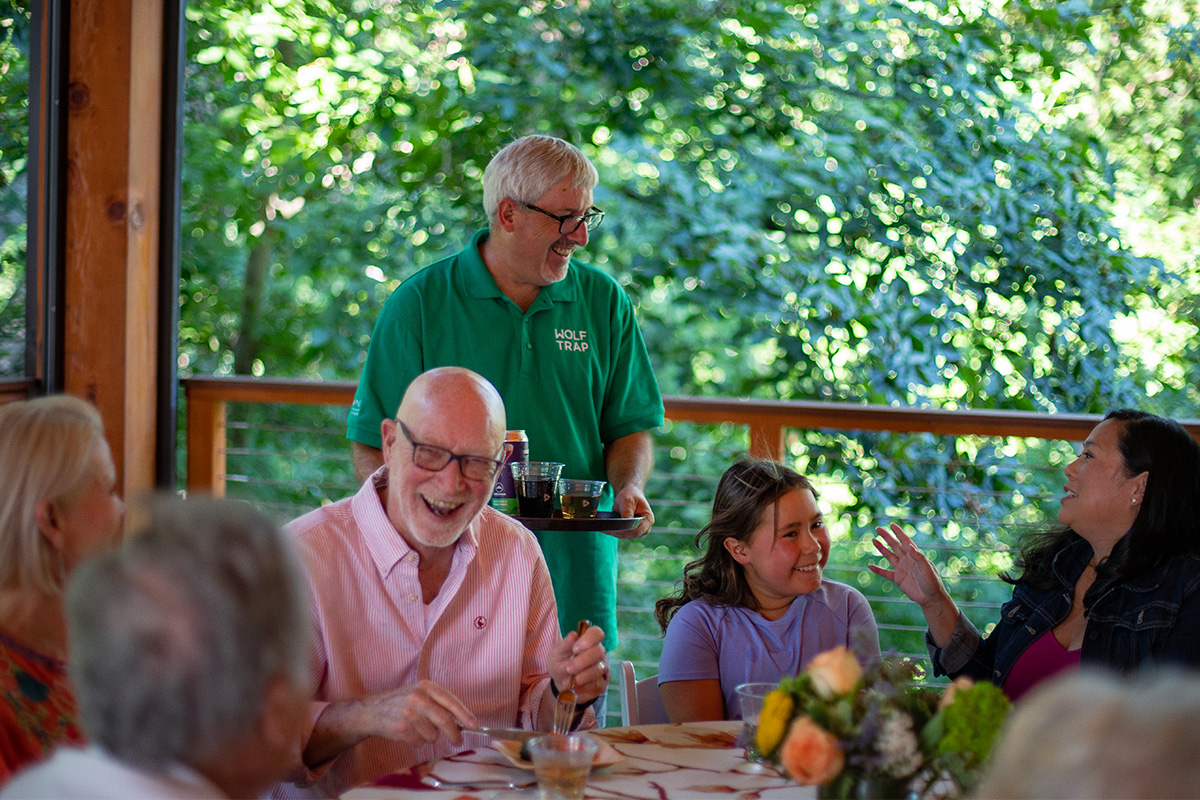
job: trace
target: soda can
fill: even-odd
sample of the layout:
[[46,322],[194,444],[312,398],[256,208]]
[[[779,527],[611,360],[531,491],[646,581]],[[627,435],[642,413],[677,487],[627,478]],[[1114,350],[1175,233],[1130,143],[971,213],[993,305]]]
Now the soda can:
[[508,430],[506,434],[505,443],[511,446],[511,450],[499,472],[494,487],[490,505],[498,510],[510,515],[516,516],[518,512],[518,503],[512,474],[509,464],[520,461],[528,461],[528,439],[525,430]]

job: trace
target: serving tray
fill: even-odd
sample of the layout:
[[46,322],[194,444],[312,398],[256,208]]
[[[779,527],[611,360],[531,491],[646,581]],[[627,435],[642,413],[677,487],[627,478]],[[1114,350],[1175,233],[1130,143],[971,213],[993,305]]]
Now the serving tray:
[[552,517],[544,518],[515,516],[514,518],[531,530],[564,531],[587,531],[608,532],[634,530],[641,522],[644,517],[617,517],[610,511],[600,511],[595,518],[579,519],[567,519],[562,517],[561,512],[556,511]]

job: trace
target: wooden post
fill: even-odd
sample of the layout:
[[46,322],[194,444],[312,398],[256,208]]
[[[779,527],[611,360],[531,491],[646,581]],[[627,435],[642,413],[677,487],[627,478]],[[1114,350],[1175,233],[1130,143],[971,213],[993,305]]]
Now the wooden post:
[[222,498],[225,493],[226,459],[226,401],[222,398],[187,384],[185,389],[187,422],[187,488],[190,493],[205,493]]
[[163,50],[163,10],[161,0],[70,0],[66,151],[64,339],[63,378],[65,391],[87,398],[98,407],[106,425],[123,494],[129,498],[155,486],[157,294]]

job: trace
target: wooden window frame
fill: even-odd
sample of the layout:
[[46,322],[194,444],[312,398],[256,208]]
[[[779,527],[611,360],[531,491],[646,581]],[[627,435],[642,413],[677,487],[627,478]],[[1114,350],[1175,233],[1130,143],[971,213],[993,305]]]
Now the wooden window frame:
[[124,494],[175,486],[178,392],[177,383],[179,259],[185,0],[31,0],[31,38],[26,374],[33,382],[32,395],[65,392],[85,397],[98,407],[104,419]]

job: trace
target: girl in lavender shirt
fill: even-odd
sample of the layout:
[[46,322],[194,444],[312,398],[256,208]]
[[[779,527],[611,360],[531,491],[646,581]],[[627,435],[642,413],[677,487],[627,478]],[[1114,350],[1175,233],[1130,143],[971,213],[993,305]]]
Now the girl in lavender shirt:
[[784,464],[769,460],[744,459],[726,470],[718,485],[710,523],[697,534],[696,545],[705,549],[703,556],[685,566],[682,590],[656,602],[656,617],[666,633],[657,681],[671,722],[741,718],[735,688],[744,682],[772,682],[799,673],[815,655],[839,645],[851,647],[864,662],[880,658],[877,626],[866,599],[855,588],[821,577],[829,555],[830,541],[816,491],[809,480]]

